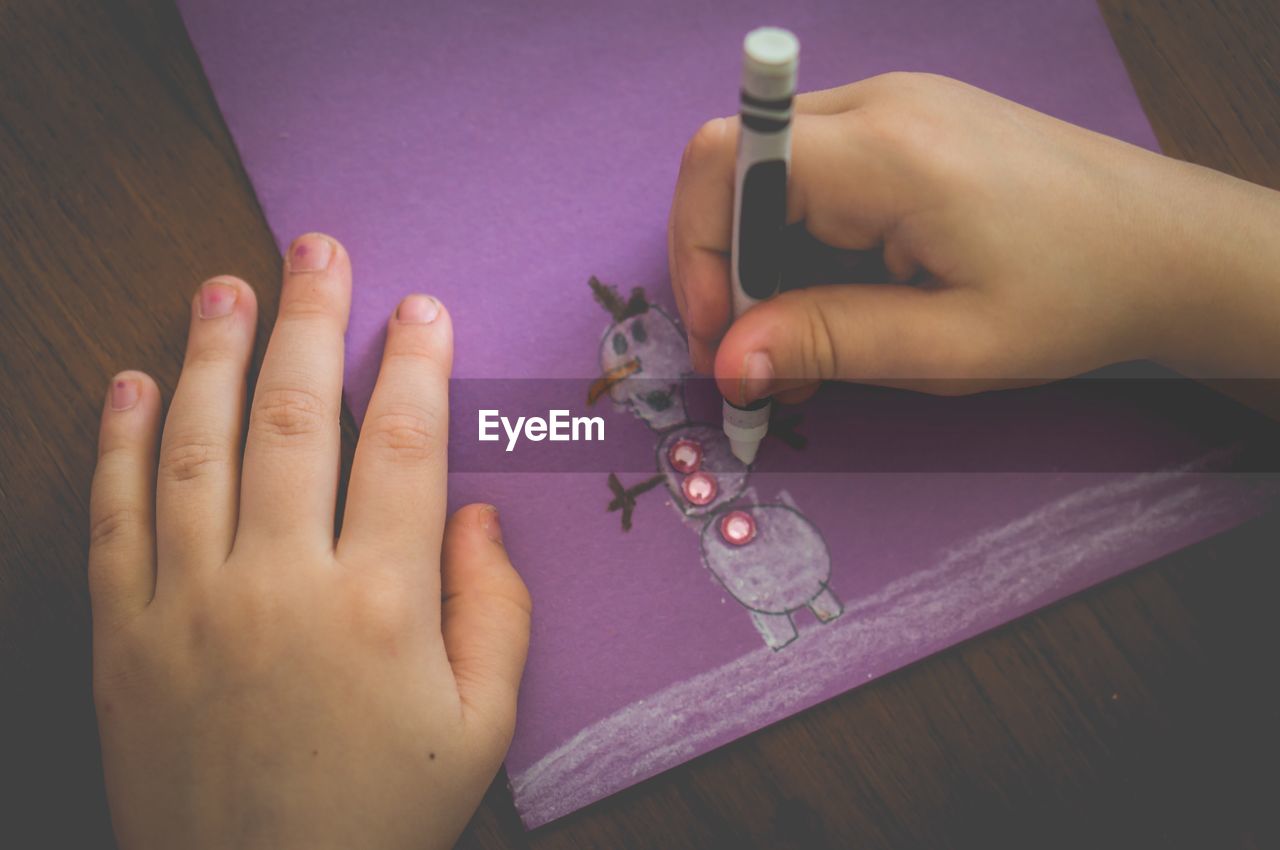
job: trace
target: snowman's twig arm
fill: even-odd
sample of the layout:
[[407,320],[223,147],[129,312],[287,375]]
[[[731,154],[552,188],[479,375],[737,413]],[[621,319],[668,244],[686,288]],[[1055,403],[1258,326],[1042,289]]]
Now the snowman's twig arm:
[[636,497],[661,484],[665,479],[663,475],[656,475],[630,488],[625,488],[614,473],[610,473],[607,482],[614,497],[607,507],[607,512],[621,511],[621,522],[623,531],[630,531],[632,524],[632,515],[636,502]]

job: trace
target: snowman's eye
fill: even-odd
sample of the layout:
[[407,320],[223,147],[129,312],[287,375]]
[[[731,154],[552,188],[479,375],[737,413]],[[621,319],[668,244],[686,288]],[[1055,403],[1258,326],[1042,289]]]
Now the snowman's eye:
[[627,351],[628,345],[626,338],[622,333],[616,333],[612,339],[612,346],[615,353],[621,355]]
[[645,342],[647,338],[647,333],[641,321],[637,320],[632,324],[631,333],[636,342],[641,343]]

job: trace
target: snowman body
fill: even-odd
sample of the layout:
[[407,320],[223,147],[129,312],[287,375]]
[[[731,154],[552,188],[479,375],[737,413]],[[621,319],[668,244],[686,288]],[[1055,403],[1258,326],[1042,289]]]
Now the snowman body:
[[[683,334],[667,313],[640,300],[635,311],[637,289],[624,312],[605,332],[599,348],[602,381],[615,403],[625,406],[657,432],[656,465],[682,516],[699,528],[703,563],[721,585],[747,611],[766,644],[776,652],[798,637],[792,614],[806,607],[824,624],[842,614],[841,603],[828,587],[832,562],[821,534],[792,504],[759,502],[749,484],[750,469],[734,456],[721,427],[689,421],[684,402],[684,372],[688,354]],[[615,308],[623,303],[614,294]]]
[[828,588],[831,565],[829,552],[818,530],[792,506],[778,503],[761,504],[747,488],[749,469],[734,456],[721,429],[704,423],[686,423],[664,432],[657,448],[657,463],[676,506],[688,518],[703,521],[700,534],[703,563],[730,595],[750,611],[755,626],[770,647],[779,650],[797,637],[792,613],[807,606],[824,623],[841,614],[841,605]]

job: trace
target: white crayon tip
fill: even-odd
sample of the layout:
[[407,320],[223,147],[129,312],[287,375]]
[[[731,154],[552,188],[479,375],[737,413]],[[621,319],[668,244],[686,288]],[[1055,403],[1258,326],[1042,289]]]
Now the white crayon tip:
[[723,403],[724,432],[729,441],[732,454],[745,464],[749,465],[754,461],[760,444],[767,434],[771,405],[767,402],[744,408],[736,407],[726,399]]
[[737,458],[745,465],[749,465],[753,463],[758,451],[760,445],[759,441],[730,439],[730,447],[733,455]]

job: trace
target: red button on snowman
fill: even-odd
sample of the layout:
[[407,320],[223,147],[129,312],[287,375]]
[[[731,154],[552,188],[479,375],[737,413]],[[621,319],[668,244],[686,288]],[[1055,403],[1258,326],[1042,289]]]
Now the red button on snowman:
[[605,394],[632,411],[660,435],[656,453],[657,468],[681,515],[699,527],[703,563],[735,600],[748,609],[753,624],[769,647],[779,651],[797,638],[793,612],[806,607],[824,624],[841,615],[842,605],[830,588],[830,556],[820,533],[785,497],[778,502],[762,503],[748,486],[750,469],[734,456],[720,426],[689,421],[682,388],[688,360],[686,340],[673,319],[660,308],[650,304],[639,287],[624,301],[615,289],[592,278],[590,285],[597,300],[614,318],[599,346],[602,377],[593,383],[588,396],[592,402]]

